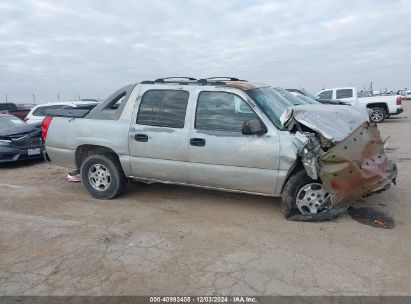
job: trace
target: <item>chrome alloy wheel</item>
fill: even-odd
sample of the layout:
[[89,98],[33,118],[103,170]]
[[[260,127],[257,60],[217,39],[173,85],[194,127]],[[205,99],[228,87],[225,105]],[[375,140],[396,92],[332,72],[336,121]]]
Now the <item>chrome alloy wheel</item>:
[[111,183],[111,176],[109,171],[104,165],[98,164],[93,164],[95,165],[91,166],[88,172],[88,178],[93,188],[99,191],[103,191],[107,190]]
[[371,120],[374,122],[378,122],[382,120],[384,116],[384,112],[383,114],[382,110],[378,109],[374,109],[372,112],[371,116]]
[[318,183],[309,183],[301,188],[298,192],[296,198],[296,205],[299,211],[303,214],[315,214],[320,212],[331,207],[331,197],[322,184]]

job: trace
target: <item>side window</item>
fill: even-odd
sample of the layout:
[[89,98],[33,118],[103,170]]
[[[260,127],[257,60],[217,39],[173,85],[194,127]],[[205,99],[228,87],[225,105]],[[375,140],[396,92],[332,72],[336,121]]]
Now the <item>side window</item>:
[[121,92],[116,96],[106,105],[104,109],[107,110],[113,110],[113,111],[117,110],[124,101],[127,94],[127,93],[128,92],[124,91],[122,92]]
[[353,97],[353,90],[351,89],[341,89],[336,91],[336,98],[338,99],[345,98],[349,98]]
[[122,93],[118,96],[115,99],[111,104],[110,109],[113,110],[117,110],[125,99],[125,97],[127,94],[128,93],[124,92]]
[[45,116],[45,113],[46,107],[39,107],[31,114],[34,116]]
[[329,90],[321,92],[318,96],[319,99],[332,99],[333,90],[332,92],[332,90]]
[[248,104],[241,98],[235,94],[224,92],[201,92],[198,97],[196,114],[195,127],[196,129],[205,130],[216,130],[241,132],[244,121],[257,118],[256,114],[252,110]]
[[184,124],[189,95],[188,91],[166,90],[149,90],[143,95],[140,106],[137,118],[137,123],[144,125],[158,126],[174,128],[183,128]]

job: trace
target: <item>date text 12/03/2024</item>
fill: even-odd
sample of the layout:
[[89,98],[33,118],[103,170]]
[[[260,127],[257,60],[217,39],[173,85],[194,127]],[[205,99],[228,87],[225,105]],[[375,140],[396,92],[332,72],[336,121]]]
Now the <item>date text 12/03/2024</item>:
[[195,297],[189,296],[173,296],[169,297],[165,296],[160,296],[156,297],[150,297],[150,303],[256,303],[258,302],[255,297],[243,296],[231,296],[230,297],[224,296],[193,296]]

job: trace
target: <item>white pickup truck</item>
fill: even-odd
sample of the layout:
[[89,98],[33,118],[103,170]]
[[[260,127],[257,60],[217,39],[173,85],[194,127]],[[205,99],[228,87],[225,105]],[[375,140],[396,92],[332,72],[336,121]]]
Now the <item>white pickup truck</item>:
[[320,99],[329,99],[340,100],[345,101],[350,103],[354,106],[365,107],[371,109],[372,111],[370,118],[373,122],[378,123],[383,122],[384,120],[392,115],[397,115],[403,112],[403,109],[400,95],[382,96],[370,96],[366,93],[362,92],[358,92],[355,87],[344,87],[342,88],[338,88],[324,89],[315,95]]

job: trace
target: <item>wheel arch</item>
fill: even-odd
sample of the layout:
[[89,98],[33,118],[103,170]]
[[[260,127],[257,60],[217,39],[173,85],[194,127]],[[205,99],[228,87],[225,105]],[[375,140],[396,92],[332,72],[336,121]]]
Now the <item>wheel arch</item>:
[[75,163],[78,170],[81,166],[81,165],[85,158],[92,154],[98,154],[111,155],[115,156],[118,161],[120,162],[120,160],[118,154],[112,149],[104,146],[96,145],[85,144],[77,147],[75,153]]
[[290,168],[287,174],[286,178],[283,183],[281,189],[281,195],[283,192],[284,188],[291,176],[292,176],[298,172],[301,171],[305,171],[304,165],[303,165],[301,157],[298,157],[294,163]]
[[376,107],[380,107],[384,109],[385,110],[387,115],[389,114],[389,109],[387,104],[385,103],[368,103],[366,106],[366,107],[371,109]]

